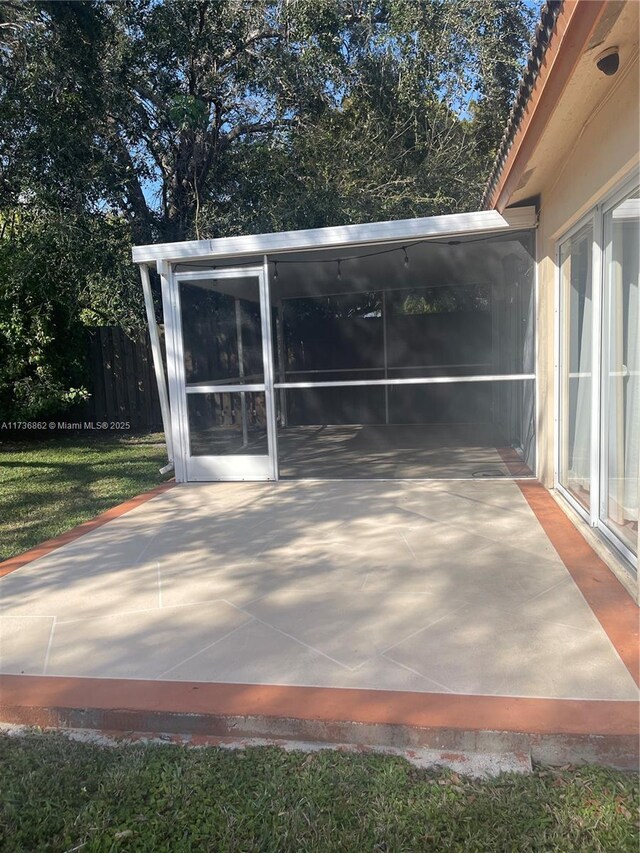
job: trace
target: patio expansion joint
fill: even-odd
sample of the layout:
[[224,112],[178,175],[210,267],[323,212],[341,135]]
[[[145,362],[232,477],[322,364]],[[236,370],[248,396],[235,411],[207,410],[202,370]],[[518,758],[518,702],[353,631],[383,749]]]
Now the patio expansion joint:
[[411,516],[414,516],[420,520],[427,521],[438,524],[438,523],[442,523],[437,519],[423,512],[419,512],[415,510],[409,509],[403,506],[399,503],[393,504],[395,508],[404,513]]
[[[202,599],[179,604],[165,605],[146,608],[138,608],[130,610],[118,610],[72,619],[57,619],[57,625],[65,625],[107,618],[113,618],[151,612],[168,611],[175,609],[193,607],[197,608],[209,604],[221,603],[230,604],[226,599],[218,598],[213,599]],[[38,615],[30,618],[43,618]]]
[[383,652],[378,657],[417,676],[422,680],[435,686],[446,693],[456,693],[451,688],[423,674],[409,666],[398,661]]
[[308,644],[285,631],[256,616],[249,611],[237,605],[227,602],[229,604],[240,612],[252,617],[254,621],[286,637],[296,643],[313,652],[318,654],[336,664],[347,671],[353,671],[352,668],[318,649]]
[[138,554],[136,558],[133,563],[133,565],[138,565],[151,544],[156,540],[156,536],[151,533],[147,541]]
[[476,497],[461,494],[457,492],[451,491],[447,488],[443,488],[442,491],[444,493],[466,501],[474,502],[486,507],[495,509],[501,512],[508,512],[517,515],[521,515],[530,516],[532,513],[525,501],[521,508],[507,507],[502,505],[496,504],[486,500],[481,500]]
[[499,539],[491,539],[483,534],[479,534],[480,538],[487,540],[487,544],[480,547],[478,551],[497,545],[501,545],[510,550],[516,552],[516,555],[524,555],[529,558],[534,557],[539,561],[545,562],[561,568],[570,576],[568,571],[562,560],[557,553],[553,556],[548,556],[537,553],[532,550],[523,549],[509,541],[506,545]]
[[405,534],[401,532],[400,536],[414,561],[417,563],[419,562],[418,558],[415,552],[407,540]]
[[166,670],[154,678],[157,680],[164,679],[165,676],[202,654],[238,631],[246,627],[256,621],[255,618],[251,618],[232,629],[221,636],[211,643],[201,648],[197,651]]
[[54,635],[57,622],[56,616],[52,616],[52,623],[49,637],[44,659],[43,666],[43,670],[42,674],[46,675],[53,643]]
[[423,679],[449,691],[449,688],[409,668],[386,656],[386,652],[394,648],[422,631],[426,630],[469,604],[470,603],[466,601],[452,610],[449,610],[437,619],[433,620],[419,629],[403,637],[395,643],[379,652],[366,658],[355,666],[348,665],[327,654],[316,647],[308,644],[287,632],[256,616],[248,610],[228,602],[231,606],[248,615],[252,616],[255,621],[283,635],[306,648],[326,658],[351,673],[355,673],[367,664],[379,659],[384,659],[418,675]]
[[[560,621],[535,617],[530,617],[532,622],[539,625],[555,626],[589,635],[596,635],[602,637],[604,633],[599,623],[592,628],[586,628],[568,624]],[[505,617],[513,615],[513,608],[507,607],[498,604],[493,607]],[[530,600],[524,599],[523,604],[528,604]]]
[[[8,613],[0,607],[0,620],[5,619],[52,619],[56,618],[54,614],[49,613],[45,614],[20,614],[17,616],[12,615]],[[7,609],[12,606],[11,605],[7,605]]]
[[567,577],[560,580],[553,584],[549,587],[537,593],[533,596],[527,599],[525,603],[529,603],[535,600],[562,585],[567,584],[571,580],[575,584],[568,571],[567,572]]
[[[500,545],[528,557],[535,555],[537,559],[556,565],[561,565],[567,570],[561,558],[556,552],[554,556],[548,556],[535,553],[531,550],[521,548],[509,541],[506,545],[501,537],[493,538],[477,531],[470,526],[456,525],[448,521],[437,519],[427,515],[411,511],[405,510],[401,507],[396,508],[416,515],[425,520],[436,524],[440,527],[449,529],[458,532],[462,529],[469,533],[473,534],[480,540],[484,540],[485,544],[481,544],[472,552],[475,554],[485,549],[496,545]],[[419,531],[421,527],[409,528],[412,531]],[[543,529],[544,539],[548,539]]]
[[447,611],[436,619],[429,622],[418,629],[401,638],[401,639],[385,648],[377,656],[386,656],[388,652],[395,648],[402,643],[416,636],[422,632],[427,630],[440,622],[444,619],[463,609],[464,607],[469,606],[469,602],[465,601],[465,602],[452,609]]
[[[521,603],[525,606],[536,600],[543,595],[556,589],[560,586],[569,585],[578,592],[583,600],[586,610],[593,616],[595,623],[592,628],[582,627],[554,619],[548,619],[534,616],[530,617],[531,621],[543,625],[553,625],[588,634],[597,634],[601,636],[605,636],[609,643],[612,642],[606,633],[586,600],[571,575],[567,572],[567,578],[564,578],[546,589],[529,598],[523,598]],[[514,614],[515,605],[506,605],[499,601],[491,606],[505,616]],[[473,602],[466,602],[470,605]]]

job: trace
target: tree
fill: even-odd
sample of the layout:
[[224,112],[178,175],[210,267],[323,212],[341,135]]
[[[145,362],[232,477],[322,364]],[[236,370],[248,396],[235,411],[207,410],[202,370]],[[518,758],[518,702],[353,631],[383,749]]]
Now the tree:
[[[0,8],[0,210],[7,223],[0,249],[0,305],[30,290],[30,262],[25,240],[65,248],[65,257],[47,267],[48,290],[39,293],[51,317],[52,293],[62,294],[70,322],[115,322],[133,329],[141,316],[134,275],[127,257],[130,244],[438,213],[473,208],[502,131],[531,21],[525,0],[132,0],[59,2],[5,3]],[[7,241],[23,241],[15,253]],[[50,329],[55,340],[65,324]]]
[[[26,186],[48,205],[74,209],[117,212],[129,221],[135,240],[182,239],[198,234],[205,204],[211,214],[236,199],[239,185],[244,184],[243,205],[252,192],[260,199],[259,181],[245,182],[255,156],[274,183],[282,164],[302,172],[319,163],[314,142],[320,142],[321,165],[345,176],[357,195],[360,184],[383,190],[397,162],[395,181],[411,185],[423,168],[441,176],[430,192],[439,209],[448,197],[457,207],[463,202],[456,184],[464,172],[476,173],[477,159],[495,149],[513,92],[530,20],[523,0],[255,0],[242,3],[235,0],[120,0],[114,3],[58,1],[25,5],[22,24],[12,31],[1,97],[3,203],[15,201]],[[344,213],[357,218],[357,204]],[[275,151],[275,170],[266,160]],[[359,171],[353,172],[351,159],[358,159]],[[440,171],[445,162],[457,168]],[[399,193],[411,204],[410,192]],[[210,218],[205,227],[216,230]]]

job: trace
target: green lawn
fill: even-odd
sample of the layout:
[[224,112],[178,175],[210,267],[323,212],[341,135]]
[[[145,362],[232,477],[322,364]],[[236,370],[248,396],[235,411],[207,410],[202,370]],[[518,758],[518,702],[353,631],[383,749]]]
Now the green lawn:
[[637,785],[632,776],[600,769],[538,770],[531,776],[506,775],[491,781],[470,781],[449,772],[419,771],[401,758],[325,751],[316,754],[286,753],[274,747],[259,747],[240,752],[214,748],[190,749],[169,745],[105,747],[69,741],[61,735],[35,733],[25,738],[0,736],[0,851],[171,851],[227,851],[273,853],[325,851],[465,851],[501,851],[517,853],[524,851],[637,851]]
[[0,560],[6,559],[97,515],[109,508],[166,480],[157,470],[167,462],[162,434],[100,436],[96,438],[69,436],[33,441],[11,442],[0,433]]

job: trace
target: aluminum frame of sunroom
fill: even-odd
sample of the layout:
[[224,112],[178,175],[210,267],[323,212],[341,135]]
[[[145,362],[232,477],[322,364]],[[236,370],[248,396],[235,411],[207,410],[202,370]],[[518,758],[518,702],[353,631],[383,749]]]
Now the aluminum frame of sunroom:
[[[323,371],[306,371],[320,375],[312,382],[290,382],[282,373],[282,353],[275,307],[286,277],[282,273],[288,263],[308,263],[336,267],[340,278],[340,257],[358,258],[395,252],[406,255],[406,249],[425,251],[421,247],[433,248],[442,258],[448,251],[452,256],[469,242],[478,244],[529,233],[533,247],[537,215],[533,207],[520,207],[503,212],[485,211],[406,220],[133,247],[133,259],[140,267],[169,458],[174,464],[178,481],[221,479],[279,479],[278,427],[284,419],[281,404],[284,394],[301,394],[304,387],[315,389],[309,392],[319,396],[321,388],[336,389],[334,393],[356,393],[358,386],[379,387],[387,398],[390,389],[401,395],[403,385],[441,386],[449,382],[471,388],[468,383],[490,382],[493,389],[512,387],[508,383],[531,381],[530,407],[535,406],[535,336],[531,342],[527,373],[520,371],[515,375],[437,375],[443,371],[412,377],[398,368],[394,379],[387,371],[385,340],[384,363],[369,369],[376,378],[360,379],[350,371],[346,382]],[[203,381],[196,376],[186,376],[182,303],[186,289],[214,287],[228,302],[234,286],[245,287],[245,298],[235,298],[236,305],[260,305],[261,341],[255,344],[262,352],[265,367],[256,380],[239,375]],[[264,423],[264,453],[252,455],[244,447],[229,451],[226,459],[196,459],[189,433],[190,404],[208,402],[211,419],[219,416],[214,404],[224,392],[228,401],[235,395],[234,408],[244,413],[233,424],[247,438],[246,412],[249,400],[259,398]],[[155,266],[160,277],[165,327],[168,384],[166,386],[149,272]],[[535,251],[531,251],[531,325],[535,317]],[[402,478],[402,472],[393,474],[386,469],[381,479]],[[248,287],[256,295],[247,303]],[[242,334],[238,325],[238,342],[242,348]],[[378,275],[371,265],[372,276]]]

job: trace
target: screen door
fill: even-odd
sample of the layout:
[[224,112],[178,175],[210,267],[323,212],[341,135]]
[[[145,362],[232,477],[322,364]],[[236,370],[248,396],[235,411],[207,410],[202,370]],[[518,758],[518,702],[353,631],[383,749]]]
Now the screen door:
[[268,287],[262,267],[179,273],[175,275],[176,341],[181,403],[181,442],[187,481],[236,480],[268,480],[277,478],[271,359],[271,337]]

